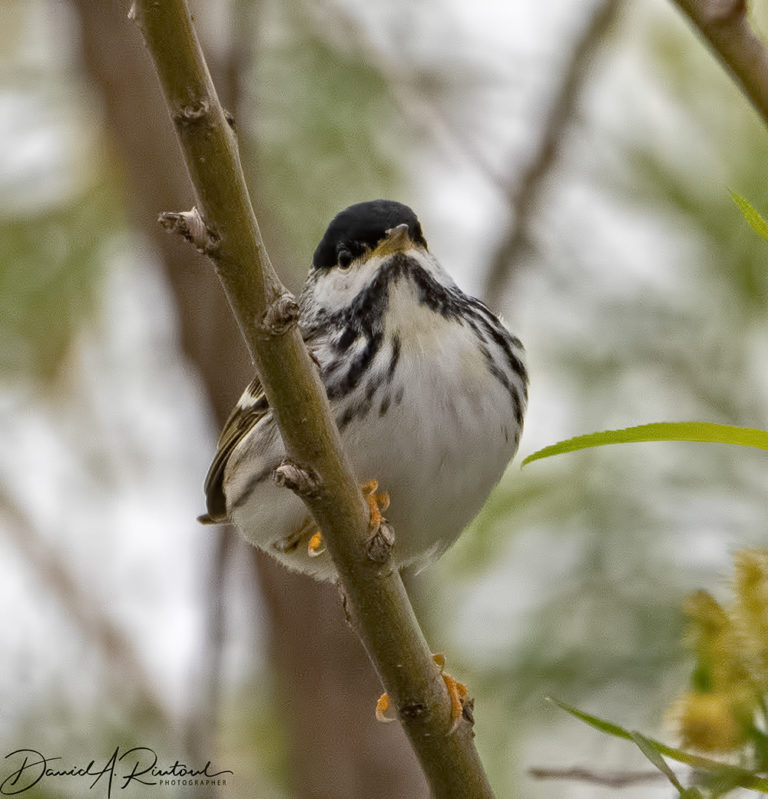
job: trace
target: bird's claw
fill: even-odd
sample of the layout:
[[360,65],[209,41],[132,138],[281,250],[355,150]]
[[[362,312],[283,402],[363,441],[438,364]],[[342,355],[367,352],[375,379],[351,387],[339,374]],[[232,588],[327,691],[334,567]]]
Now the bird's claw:
[[[468,691],[467,687],[448,674],[444,672],[445,658],[444,654],[434,654],[433,659],[440,669],[440,674],[445,684],[451,703],[451,726],[446,734],[451,735],[457,730],[463,717],[471,722],[471,702],[468,698]],[[381,722],[388,723],[397,719],[397,711],[390,701],[387,693],[383,693],[379,698],[376,705],[376,719]]]
[[386,511],[390,504],[390,498],[388,493],[384,492],[377,492],[378,486],[378,481],[373,479],[362,485],[362,492],[369,509],[369,528],[373,530],[379,527],[383,519],[382,511]]
[[381,695],[377,701],[375,714],[378,721],[384,723],[389,723],[397,720],[397,712],[395,707],[391,704],[387,693],[386,692]]
[[465,710],[468,706],[468,690],[465,684],[461,683],[444,671],[445,661],[445,656],[440,653],[433,655],[433,659],[440,669],[440,673],[447,689],[451,704],[451,726],[448,731],[447,735],[451,735],[457,730],[462,719],[466,715]]
[[[372,479],[361,486],[362,492],[369,509],[369,529],[374,530],[378,529],[383,519],[382,512],[389,508],[390,500],[389,494],[385,492],[377,492],[378,486],[378,480]],[[321,531],[317,530],[310,538],[307,545],[307,553],[309,557],[317,557],[327,550]]]
[[317,530],[310,538],[307,547],[307,553],[309,557],[317,557],[325,551],[326,547],[321,531]]

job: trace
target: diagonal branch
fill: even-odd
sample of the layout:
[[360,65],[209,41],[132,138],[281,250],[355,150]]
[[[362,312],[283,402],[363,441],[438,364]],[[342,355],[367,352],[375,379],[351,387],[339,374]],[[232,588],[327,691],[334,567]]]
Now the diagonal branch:
[[673,0],[708,43],[716,55],[765,122],[768,123],[768,48],[752,29],[748,20],[746,0]]
[[184,0],[136,0],[130,12],[139,24],[155,66],[198,198],[199,211],[163,217],[211,257],[249,348],[276,418],[290,460],[280,474],[302,497],[322,531],[339,574],[351,616],[421,762],[435,797],[493,797],[473,741],[472,727],[465,721],[451,736],[446,734],[450,727],[450,701],[389,552],[373,560],[369,554],[368,510],[344,452],[325,391],[296,326],[297,305],[276,276],[265,250],[242,173],[234,132],[217,98]]

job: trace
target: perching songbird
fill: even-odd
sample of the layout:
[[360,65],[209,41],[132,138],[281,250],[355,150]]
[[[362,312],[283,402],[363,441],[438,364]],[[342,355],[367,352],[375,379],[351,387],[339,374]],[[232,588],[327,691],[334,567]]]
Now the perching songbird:
[[[354,204],[334,217],[315,251],[311,268],[299,300],[301,333],[319,369],[347,453],[357,478],[382,506],[395,535],[393,554],[398,567],[423,567],[445,551],[480,510],[518,448],[527,401],[527,375],[522,344],[482,302],[462,292],[429,250],[419,220],[410,208],[395,201],[379,200]],[[334,580],[335,568],[307,508],[294,493],[274,484],[273,473],[286,454],[271,408],[256,378],[246,389],[224,427],[205,484],[208,513],[199,518],[206,523],[232,521],[246,539],[288,566],[322,580]]]

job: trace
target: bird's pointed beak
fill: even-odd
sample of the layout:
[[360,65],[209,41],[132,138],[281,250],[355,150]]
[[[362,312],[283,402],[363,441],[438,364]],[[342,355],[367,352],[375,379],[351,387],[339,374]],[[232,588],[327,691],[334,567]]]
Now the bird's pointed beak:
[[377,256],[388,256],[403,252],[414,247],[414,243],[409,232],[409,227],[406,222],[386,231],[386,238],[380,242],[374,250],[372,255]]

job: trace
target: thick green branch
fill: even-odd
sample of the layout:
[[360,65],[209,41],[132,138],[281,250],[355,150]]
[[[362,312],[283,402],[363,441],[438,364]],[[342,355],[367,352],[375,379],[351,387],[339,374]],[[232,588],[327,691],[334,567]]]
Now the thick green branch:
[[450,736],[450,707],[447,694],[384,540],[372,553],[367,508],[344,452],[325,391],[296,326],[296,305],[275,274],[264,247],[242,174],[234,132],[217,98],[184,0],[136,0],[132,12],[139,24],[156,68],[198,198],[199,211],[163,216],[164,223],[177,229],[211,257],[248,345],[279,426],[289,459],[279,471],[279,479],[300,493],[322,531],[341,578],[348,612],[374,663],[416,751],[435,797],[493,797],[473,742],[471,726],[465,722]]
[[768,50],[763,42],[752,29],[748,21],[746,0],[673,0],[702,35],[763,119],[768,125]]

